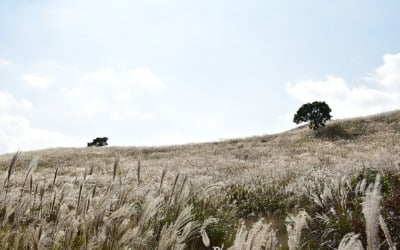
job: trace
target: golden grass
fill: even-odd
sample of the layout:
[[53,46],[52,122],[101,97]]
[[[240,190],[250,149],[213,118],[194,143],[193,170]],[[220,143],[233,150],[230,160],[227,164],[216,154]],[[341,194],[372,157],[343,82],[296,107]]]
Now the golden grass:
[[[234,249],[246,249],[234,247],[234,238],[217,240],[206,233],[207,221],[224,218],[223,204],[236,207],[231,210],[225,210],[227,214],[238,212],[243,204],[227,203],[229,193],[241,196],[242,192],[278,195],[287,198],[291,213],[301,213],[302,209],[300,201],[305,196],[322,207],[336,197],[345,197],[343,192],[351,186],[351,179],[371,167],[379,171],[398,171],[400,159],[400,110],[366,117],[327,122],[327,127],[315,133],[304,126],[279,134],[228,140],[219,142],[160,147],[63,148],[24,152],[13,160],[14,154],[0,155],[0,168],[4,181],[0,202],[0,249],[23,249],[29,246],[33,249],[120,249],[124,248],[139,249],[209,249],[213,244],[224,242]],[[230,221],[240,233],[268,242],[272,249],[287,249],[287,234],[284,229],[284,218],[290,214],[283,215],[281,228],[275,229],[272,217],[280,211],[262,207],[258,210],[249,205],[250,212],[245,216],[229,215]],[[241,226],[239,219],[252,220],[249,216],[264,218],[265,222],[257,221],[249,231]],[[291,239],[290,250],[305,242],[300,240],[301,229]],[[341,246],[359,244],[354,234],[349,234]],[[366,225],[376,234],[379,213],[375,213],[374,221]],[[375,238],[368,233],[368,243],[376,245]],[[263,205],[271,197],[257,197]],[[258,231],[270,236],[257,235]],[[365,191],[360,193],[360,198],[365,196]],[[253,246],[265,245],[252,242]],[[196,204],[203,204],[200,209]],[[335,242],[337,248],[340,242]]]

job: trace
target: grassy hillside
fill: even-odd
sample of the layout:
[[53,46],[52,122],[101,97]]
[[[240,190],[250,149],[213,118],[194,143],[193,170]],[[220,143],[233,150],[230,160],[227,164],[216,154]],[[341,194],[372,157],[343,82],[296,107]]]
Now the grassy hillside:
[[0,249],[16,249],[31,246],[36,249],[209,249],[213,246],[234,249],[337,249],[342,242],[340,249],[360,249],[360,245],[374,249],[386,249],[400,243],[400,110],[367,117],[333,121],[329,122],[326,127],[317,132],[311,131],[305,126],[279,134],[228,140],[219,142],[163,147],[62,148],[21,153],[12,165],[13,154],[0,155],[0,170],[4,183],[0,183]]

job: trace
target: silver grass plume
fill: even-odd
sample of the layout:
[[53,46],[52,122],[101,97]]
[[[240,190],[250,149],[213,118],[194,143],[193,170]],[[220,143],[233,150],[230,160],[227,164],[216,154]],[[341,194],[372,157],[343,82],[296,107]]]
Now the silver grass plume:
[[203,223],[200,229],[200,233],[202,238],[202,241],[205,247],[210,247],[210,240],[206,232],[206,230],[207,226],[213,223],[219,222],[217,218],[207,218]]
[[237,231],[233,246],[232,246],[227,250],[273,250],[278,249],[278,240],[276,234],[276,230],[272,229],[271,224],[265,224],[261,218],[260,220],[253,224],[252,228],[248,231],[245,226],[243,222],[241,226]]
[[396,246],[393,243],[392,239],[390,235],[389,230],[386,223],[385,222],[382,216],[383,215],[379,215],[379,221],[382,231],[383,231],[386,238],[386,242],[388,243],[389,247],[390,250],[396,250]]
[[277,249],[278,241],[276,237],[276,232],[271,228],[271,224],[264,224],[262,219],[257,222],[258,223],[253,224],[253,226],[248,235],[248,240],[250,240],[248,247],[249,250],[252,249],[256,250],[260,249],[271,250]]
[[126,232],[121,238],[120,241],[122,245],[128,245],[133,248],[130,249],[146,249],[147,244],[148,246],[148,242],[153,236],[153,230],[149,230],[144,232],[139,232],[139,228],[137,227],[133,227],[135,228],[129,228]]
[[227,250],[241,250],[243,247],[245,245],[248,233],[247,229],[246,231],[246,225],[245,227],[244,221],[242,221],[240,226],[236,233],[234,242],[232,247],[231,247]]
[[20,201],[22,198],[22,197],[25,185],[27,181],[31,176],[31,175],[36,168],[37,166],[38,161],[38,157],[34,157],[31,161],[29,165],[29,166],[26,176],[25,176],[23,184],[21,190]]
[[364,250],[360,240],[358,239],[359,235],[360,234],[348,233],[342,239],[339,245],[338,250]]
[[155,198],[150,195],[148,195],[147,197],[146,195],[146,200],[143,209],[143,211],[139,219],[138,225],[141,232],[145,231],[146,227],[151,219],[160,211],[163,206],[162,202],[164,197],[160,196],[159,196]]
[[276,235],[277,231],[273,229],[272,230],[271,224],[263,224],[255,238],[256,241],[255,246],[257,250],[258,246],[260,249],[271,250],[278,249],[278,245],[279,243]]
[[131,209],[127,206],[122,206],[111,214],[106,220],[102,228],[102,236],[107,242],[111,241],[116,249],[121,249],[123,243],[121,240],[124,236],[129,230],[129,218],[132,214]]
[[304,227],[307,226],[307,219],[309,219],[310,218],[308,214],[304,211],[300,211],[297,215],[298,216],[289,215],[286,219],[286,227],[288,234],[288,244],[289,250],[294,250],[298,249],[301,236],[301,232]]
[[370,184],[366,191],[364,199],[362,203],[362,211],[364,215],[366,223],[367,245],[367,250],[372,250],[379,249],[379,238],[378,234],[379,226],[380,206],[380,202],[382,198],[380,191],[380,175],[377,175],[374,184]]
[[10,164],[7,170],[7,174],[6,178],[4,182],[4,187],[7,187],[9,183],[11,175],[15,166],[16,162],[18,159],[21,153],[21,151],[17,151],[13,156]]
[[160,241],[159,239],[157,250],[182,249],[185,247],[185,242],[200,233],[201,227],[199,224],[193,221],[193,217],[191,213],[192,208],[193,207],[189,205],[184,208],[177,218],[173,224],[163,226],[160,236]]
[[29,233],[31,245],[31,249],[36,250],[42,249],[41,244],[42,238],[43,240],[43,233],[42,226],[40,226],[36,228],[30,228]]

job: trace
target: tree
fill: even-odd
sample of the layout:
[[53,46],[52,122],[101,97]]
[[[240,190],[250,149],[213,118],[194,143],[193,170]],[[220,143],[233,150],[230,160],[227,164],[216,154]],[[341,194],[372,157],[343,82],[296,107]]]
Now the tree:
[[103,137],[103,138],[98,137],[94,139],[93,138],[93,142],[88,142],[87,145],[89,147],[95,146],[98,147],[107,146],[108,144],[107,142],[108,138],[107,137]]
[[307,103],[303,105],[299,108],[297,112],[294,116],[293,123],[294,121],[297,125],[298,124],[302,122],[310,122],[309,124],[309,128],[315,130],[316,130],[322,127],[325,127],[325,122],[331,119],[332,117],[330,114],[331,110],[329,106],[324,102],[315,101],[312,103]]

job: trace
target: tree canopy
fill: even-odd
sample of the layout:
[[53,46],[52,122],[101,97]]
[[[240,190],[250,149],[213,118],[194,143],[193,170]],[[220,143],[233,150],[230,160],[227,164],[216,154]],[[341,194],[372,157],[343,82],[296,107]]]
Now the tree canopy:
[[325,126],[326,121],[330,120],[332,117],[330,114],[331,110],[329,106],[324,102],[317,101],[313,101],[315,102],[303,104],[298,110],[294,116],[293,123],[294,121],[297,125],[298,124],[302,122],[309,122],[309,128],[315,130]]

